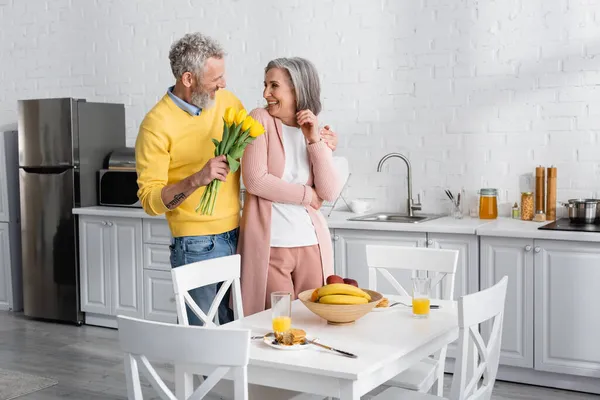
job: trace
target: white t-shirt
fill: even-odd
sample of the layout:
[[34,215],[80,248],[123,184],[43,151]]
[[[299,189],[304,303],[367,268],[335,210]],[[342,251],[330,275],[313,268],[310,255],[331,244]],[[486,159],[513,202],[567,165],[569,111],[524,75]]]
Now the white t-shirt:
[[[302,205],[272,203],[271,232],[270,247],[297,247],[310,246],[318,244],[314,226],[306,208]],[[282,125],[282,134],[285,156],[285,166],[282,180],[287,182],[305,185],[309,179],[310,169],[306,139],[299,128]]]

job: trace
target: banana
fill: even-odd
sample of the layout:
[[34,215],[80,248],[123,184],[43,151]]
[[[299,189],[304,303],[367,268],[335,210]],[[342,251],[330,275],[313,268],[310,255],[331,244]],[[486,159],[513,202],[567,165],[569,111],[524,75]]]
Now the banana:
[[351,285],[345,284],[336,283],[326,285],[318,289],[318,296],[319,298],[330,295],[346,295],[364,298],[368,301],[372,301],[370,295],[361,289]]
[[364,297],[359,297],[351,295],[342,295],[344,294],[338,295],[334,294],[332,295],[328,295],[324,296],[319,299],[319,303],[328,304],[346,305],[365,304],[369,301]]

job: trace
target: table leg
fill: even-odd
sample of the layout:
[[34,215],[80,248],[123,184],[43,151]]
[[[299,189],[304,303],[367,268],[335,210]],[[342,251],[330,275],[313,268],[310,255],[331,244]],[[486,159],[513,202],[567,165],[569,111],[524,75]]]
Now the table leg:
[[354,384],[354,382],[343,383],[340,389],[340,400],[360,400],[360,396]]
[[193,392],[193,374],[187,372],[185,368],[181,366],[176,365],[174,366],[175,390],[175,394],[177,399],[184,400],[188,398]]

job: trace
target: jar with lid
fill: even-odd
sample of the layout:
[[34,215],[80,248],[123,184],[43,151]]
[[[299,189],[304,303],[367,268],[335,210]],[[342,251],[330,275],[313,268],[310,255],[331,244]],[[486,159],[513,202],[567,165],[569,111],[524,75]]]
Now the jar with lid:
[[497,219],[498,215],[497,189],[491,188],[481,188],[480,191],[479,219]]
[[534,218],[534,199],[533,192],[523,192],[521,196],[521,219],[527,221],[532,221]]

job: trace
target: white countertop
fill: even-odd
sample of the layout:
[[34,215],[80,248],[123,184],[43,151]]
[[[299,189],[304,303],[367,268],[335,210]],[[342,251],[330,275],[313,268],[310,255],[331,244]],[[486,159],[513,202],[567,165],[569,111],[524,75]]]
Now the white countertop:
[[[533,222],[502,218],[489,221],[466,217],[460,220],[449,217],[444,217],[420,223],[404,223],[357,221],[347,220],[358,215],[345,211],[334,211],[331,216],[327,218],[329,228],[334,229],[368,230],[385,231],[460,234],[497,237],[523,238],[536,239],[600,242],[600,233],[538,230],[538,228],[550,222]],[[82,215],[129,218],[165,219],[164,215],[154,217],[147,214],[140,208],[94,206],[73,209],[74,214]],[[324,210],[324,216],[329,212]]]
[[112,217],[135,218],[166,219],[165,215],[153,216],[148,215],[142,208],[124,207],[91,206],[91,207],[74,208],[72,213],[79,215],[99,216]]
[[500,218],[480,227],[477,231],[477,235],[482,236],[502,237],[523,238],[537,239],[558,240],[578,241],[589,242],[600,242],[600,233],[588,232],[557,231],[547,230],[539,230],[538,228],[553,221],[539,222],[533,222],[510,219],[511,218]]
[[455,219],[451,217],[444,217],[420,223],[402,223],[386,222],[364,221],[350,221],[347,219],[360,216],[351,212],[334,211],[331,216],[327,218],[329,228],[340,229],[374,230],[383,231],[416,232],[444,233],[465,234],[476,234],[477,228],[489,222],[475,218],[465,217],[462,219]]

